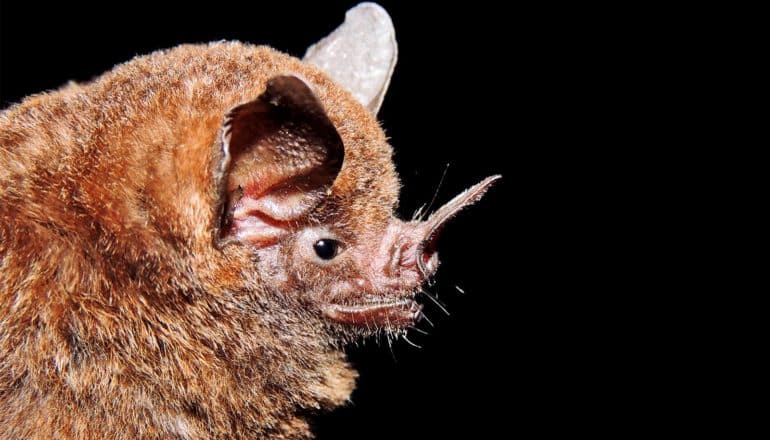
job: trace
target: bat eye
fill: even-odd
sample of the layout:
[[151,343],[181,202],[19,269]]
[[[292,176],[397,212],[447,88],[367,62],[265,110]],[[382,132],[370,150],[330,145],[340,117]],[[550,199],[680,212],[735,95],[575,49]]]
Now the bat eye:
[[340,245],[338,241],[331,239],[321,239],[316,242],[313,247],[318,257],[324,260],[330,260],[334,258],[338,253]]

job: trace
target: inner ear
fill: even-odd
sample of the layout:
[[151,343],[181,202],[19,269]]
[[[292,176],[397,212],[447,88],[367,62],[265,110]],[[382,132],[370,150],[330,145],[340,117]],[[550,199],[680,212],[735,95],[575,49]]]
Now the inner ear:
[[292,226],[303,219],[326,195],[340,170],[344,157],[343,142],[319,101],[307,84],[293,76],[279,76],[268,81],[265,92],[253,101],[235,107],[227,114],[222,130],[222,161],[219,168],[223,213],[220,238],[233,238],[261,247],[273,244],[291,230]]

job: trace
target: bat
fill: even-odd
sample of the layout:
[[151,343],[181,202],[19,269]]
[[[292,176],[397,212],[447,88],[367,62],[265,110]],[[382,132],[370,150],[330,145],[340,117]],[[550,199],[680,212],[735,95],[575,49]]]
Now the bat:
[[309,49],[301,60],[266,47],[230,42],[180,46],[133,59],[89,82],[29,97],[0,113],[0,439],[108,439],[311,438],[308,416],[347,403],[357,377],[342,351],[347,342],[382,333],[401,335],[421,318],[422,310],[414,295],[438,270],[437,236],[448,220],[481,197],[500,176],[492,176],[465,191],[426,218],[404,221],[394,215],[400,186],[388,142],[376,118],[398,56],[392,22],[382,7],[367,2],[348,11],[344,24]]

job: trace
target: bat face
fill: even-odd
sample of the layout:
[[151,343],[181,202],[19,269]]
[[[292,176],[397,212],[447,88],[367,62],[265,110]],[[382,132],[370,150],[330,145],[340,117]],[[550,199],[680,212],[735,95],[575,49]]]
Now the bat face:
[[[290,251],[303,266],[294,268],[295,280],[309,279],[318,281],[302,285],[302,291],[309,293],[309,298],[326,318],[359,331],[363,329],[370,331],[381,329],[396,331],[414,324],[421,316],[422,307],[413,299],[424,283],[436,273],[439,263],[435,245],[440,229],[447,220],[461,209],[481,197],[496,178],[492,177],[471,188],[440,209],[425,221],[403,221],[393,217],[388,222],[373,230],[355,229],[366,231],[360,235],[346,234],[332,221],[325,226],[308,228],[298,233]],[[312,266],[313,276],[303,277],[308,271]]]
[[[397,202],[397,190],[378,197],[377,188],[398,188],[398,181],[389,172],[364,176],[346,161],[346,145],[310,85],[296,76],[281,76],[270,79],[263,95],[232,110],[226,118],[222,142],[224,159],[220,170],[227,175],[225,220],[222,229],[224,243],[238,242],[251,246],[259,257],[260,272],[269,277],[269,284],[280,293],[300,302],[313,313],[320,315],[343,334],[368,334],[378,330],[397,331],[412,325],[421,317],[421,306],[413,299],[424,283],[435,274],[439,264],[435,246],[436,238],[445,221],[480,197],[497,177],[487,179],[446,205],[425,221],[403,221],[395,217],[393,209]],[[397,48],[389,18],[378,6],[363,5],[348,12],[345,23],[326,38],[309,49],[304,61],[321,67],[372,113],[376,113],[381,103],[395,64]],[[373,150],[381,139],[367,139]],[[387,163],[374,164],[386,169],[392,166],[388,157]],[[360,52],[368,56],[350,56]]]
[[[397,331],[414,324],[421,316],[421,307],[413,300],[423,283],[435,274],[439,262],[435,248],[436,238],[444,223],[461,209],[479,199],[497,177],[489,178],[457,197],[424,221],[402,221],[393,215],[394,200],[368,203],[372,190],[346,192],[335,185],[344,165],[345,149],[341,138],[308,84],[293,76],[280,76],[269,80],[265,93],[255,100],[231,110],[223,131],[223,173],[227,173],[227,206],[222,230],[224,246],[236,242],[250,246],[258,256],[259,272],[268,277],[268,284],[283,295],[291,296],[331,322],[341,325],[344,333],[368,333],[379,330]],[[368,205],[368,215],[358,215],[354,206]]]

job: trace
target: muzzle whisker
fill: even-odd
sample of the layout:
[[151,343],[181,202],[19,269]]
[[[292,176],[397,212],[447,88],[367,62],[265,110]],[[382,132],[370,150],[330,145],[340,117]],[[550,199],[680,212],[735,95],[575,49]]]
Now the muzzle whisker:
[[436,298],[421,288],[420,292],[430,299],[434,303],[448,316],[452,316],[451,315],[443,304]]
[[430,335],[429,334],[428,332],[417,327],[410,327],[410,330],[413,330],[419,333],[428,336],[426,335]]
[[414,343],[407,338],[406,334],[404,334],[403,337],[404,340],[410,345],[416,348],[420,349],[424,348],[423,347],[419,345]]
[[394,351],[393,350],[391,335],[390,334],[386,334],[386,339],[388,344],[389,350],[394,361],[395,362],[397,362],[397,359]]

